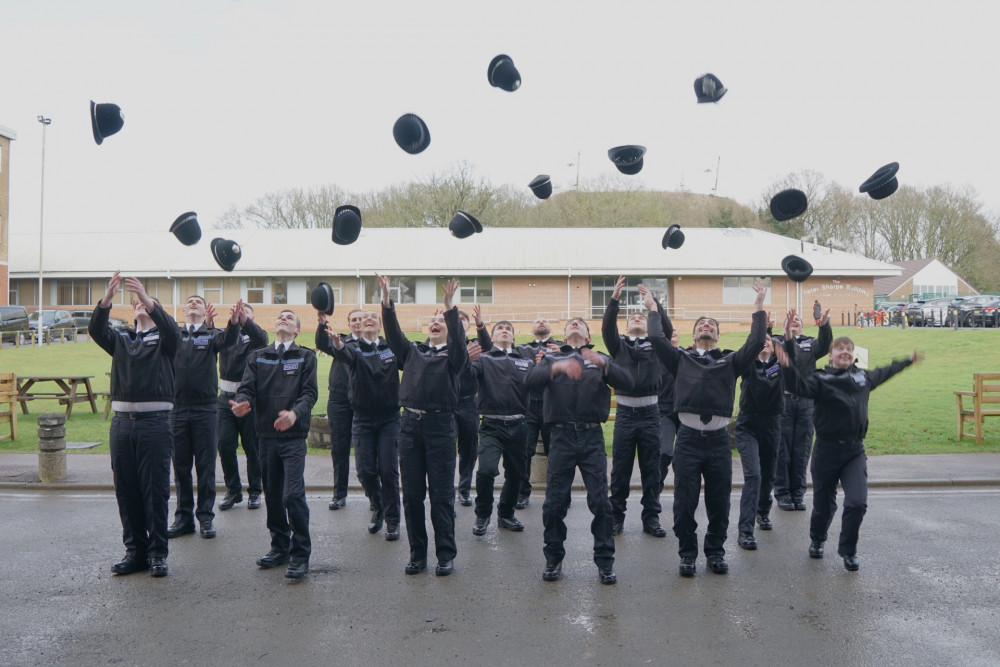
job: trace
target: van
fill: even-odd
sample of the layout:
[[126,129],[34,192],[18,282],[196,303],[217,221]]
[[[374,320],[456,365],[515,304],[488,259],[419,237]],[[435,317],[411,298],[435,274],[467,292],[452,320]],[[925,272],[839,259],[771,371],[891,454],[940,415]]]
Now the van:
[[9,331],[23,331],[28,329],[28,314],[25,308],[21,306],[0,306],[0,331],[6,332]]

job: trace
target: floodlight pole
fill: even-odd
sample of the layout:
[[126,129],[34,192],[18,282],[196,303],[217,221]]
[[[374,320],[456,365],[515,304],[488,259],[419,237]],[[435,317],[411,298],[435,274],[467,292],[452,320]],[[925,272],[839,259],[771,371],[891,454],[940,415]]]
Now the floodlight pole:
[[43,303],[42,291],[43,287],[43,273],[42,268],[43,246],[44,198],[46,133],[47,128],[51,123],[51,119],[40,115],[36,117],[43,129],[42,142],[41,181],[40,210],[39,241],[38,290],[38,346],[43,346],[43,315],[42,311]]

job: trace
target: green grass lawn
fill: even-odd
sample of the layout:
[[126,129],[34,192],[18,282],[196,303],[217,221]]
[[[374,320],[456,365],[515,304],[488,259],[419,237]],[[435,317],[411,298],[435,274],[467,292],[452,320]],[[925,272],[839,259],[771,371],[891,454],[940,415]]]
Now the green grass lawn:
[[[942,453],[981,451],[1000,452],[1000,420],[986,420],[985,443],[981,448],[969,439],[957,444],[954,389],[972,389],[972,372],[1000,371],[1000,330],[900,329],[835,327],[834,336],[849,335],[857,344],[869,348],[871,366],[887,364],[891,359],[908,356],[915,348],[925,355],[924,359],[873,392],[870,403],[871,425],[866,443],[869,454]],[[110,357],[94,343],[84,341],[38,347],[6,348],[0,351],[0,370],[23,375],[93,375],[94,391],[108,391],[109,385]],[[102,445],[90,452],[107,452],[109,424],[103,418],[103,403],[98,403],[98,414],[91,414],[88,404],[80,403],[74,406],[72,418],[67,424],[67,441],[102,441]],[[35,420],[39,413],[64,409],[55,400],[29,403],[30,415],[19,414],[19,440],[0,442],[0,452],[37,451]],[[327,380],[331,358],[319,355],[319,396],[314,413],[324,414],[327,400]],[[737,348],[745,339],[745,334],[723,334],[720,347]],[[610,421],[605,427],[606,442],[610,453],[612,425]],[[311,345],[312,335],[306,333],[303,342]],[[681,342],[689,343],[689,336],[684,335]]]

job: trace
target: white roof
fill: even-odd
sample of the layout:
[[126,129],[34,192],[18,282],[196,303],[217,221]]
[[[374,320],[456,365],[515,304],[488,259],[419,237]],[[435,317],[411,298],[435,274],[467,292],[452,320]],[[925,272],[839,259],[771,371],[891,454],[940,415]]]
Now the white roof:
[[[754,229],[740,228],[686,228],[684,245],[679,249],[662,249],[663,228],[494,228],[466,239],[455,239],[447,229],[376,228],[363,230],[354,245],[342,246],[332,243],[330,229],[260,230],[207,230],[196,246],[184,246],[168,232],[47,233],[44,240],[44,275],[48,277],[106,277],[115,270],[142,277],[295,276],[369,276],[375,271],[391,275],[420,276],[470,276],[617,275],[726,276],[782,276],[781,261],[786,255],[801,254],[813,265],[816,276],[895,276],[902,271],[895,265]],[[10,278],[37,277],[39,237],[35,234],[10,234]],[[211,254],[210,240],[214,235],[234,240],[242,246],[242,258],[229,275],[218,267]]]

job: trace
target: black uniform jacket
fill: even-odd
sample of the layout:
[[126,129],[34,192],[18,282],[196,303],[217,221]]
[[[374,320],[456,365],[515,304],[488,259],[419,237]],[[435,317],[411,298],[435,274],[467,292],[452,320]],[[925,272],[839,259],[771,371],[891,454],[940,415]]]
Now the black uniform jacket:
[[[578,349],[564,344],[559,353],[547,353],[538,364],[528,372],[526,381],[529,389],[543,390],[543,418],[545,423],[565,423],[569,422],[590,423],[606,422],[610,412],[610,385],[617,390],[629,391],[634,387],[632,375],[608,356],[600,353],[607,364],[607,369],[585,360]],[[551,377],[551,366],[555,361],[573,359],[584,366],[580,379],[573,380],[561,373]],[[594,347],[588,343],[587,348]]]
[[341,349],[333,348],[335,363],[349,368],[349,400],[353,409],[366,415],[379,416],[388,415],[399,410],[399,370],[398,359],[386,341],[380,337],[376,341],[370,342],[363,338],[358,339],[353,346],[345,344]]
[[[281,439],[300,439],[308,436],[312,409],[318,397],[316,355],[311,349],[299,347],[293,340],[280,358],[273,344],[250,352],[240,387],[235,397],[236,402],[250,401],[254,407],[254,420],[256,432],[263,437]],[[289,430],[281,432],[275,431],[274,424],[279,412],[285,410],[293,410],[296,415],[296,422]]]
[[[316,349],[335,357],[331,365],[328,382],[329,396],[335,400],[348,401],[350,367],[345,363],[337,363],[332,343],[324,327],[318,327],[315,336],[315,343]],[[346,347],[357,345],[358,341],[350,333],[340,335]]]
[[752,368],[743,375],[741,383],[741,392],[739,404],[741,414],[766,416],[780,414],[784,411],[784,394],[781,376],[781,370],[776,357],[772,354],[768,360],[763,361],[758,358],[754,360]]
[[[802,375],[816,370],[818,361],[829,353],[833,338],[831,324],[827,323],[820,326],[817,338],[801,335],[794,337],[796,352],[796,366]],[[786,341],[782,334],[772,336],[774,346],[785,345]]]
[[269,339],[267,333],[251,319],[247,319],[246,323],[241,325],[240,334],[235,344],[220,351],[218,361],[220,378],[227,381],[240,382],[243,376],[247,359],[251,351],[268,345]]
[[217,358],[219,352],[235,344],[239,338],[240,327],[238,323],[229,323],[226,329],[209,328],[203,323],[192,333],[185,328],[180,329],[180,342],[174,362],[175,366],[175,404],[215,404],[218,396],[218,381]]
[[535,362],[516,347],[509,353],[495,346],[471,363],[471,370],[478,383],[479,390],[477,402],[477,409],[480,414],[501,416],[518,415],[526,415],[528,410],[528,392],[525,380],[529,370]]
[[620,365],[624,367],[632,373],[635,387],[628,391],[615,389],[617,394],[625,396],[651,396],[660,394],[664,375],[661,363],[648,337],[637,338],[633,340],[626,336],[618,335],[617,320],[619,312],[619,301],[612,298],[606,308],[602,324],[602,336],[609,355]]
[[108,323],[110,308],[105,308],[98,304],[88,326],[88,333],[94,341],[112,357],[112,365],[110,397],[112,401],[133,402],[161,402],[172,403],[174,399],[174,368],[173,363],[179,344],[179,331],[176,323],[158,303],[149,314],[156,327],[144,332],[137,332],[131,329],[112,329]]

